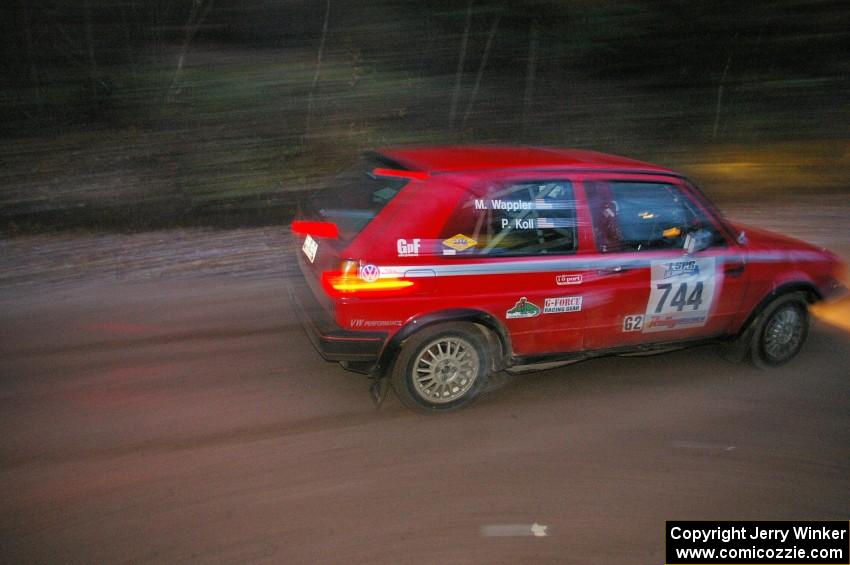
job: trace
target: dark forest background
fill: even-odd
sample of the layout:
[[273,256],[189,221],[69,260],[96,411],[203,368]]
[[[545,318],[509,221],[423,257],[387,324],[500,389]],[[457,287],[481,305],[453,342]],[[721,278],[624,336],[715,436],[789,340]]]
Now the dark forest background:
[[3,42],[0,117],[0,228],[8,234],[66,227],[133,230],[180,225],[233,225],[286,222],[295,191],[306,190],[368,148],[399,143],[520,143],[583,147],[627,155],[682,169],[718,199],[846,190],[850,174],[850,5],[847,1],[679,2],[514,1],[286,0],[15,0],[0,10]]

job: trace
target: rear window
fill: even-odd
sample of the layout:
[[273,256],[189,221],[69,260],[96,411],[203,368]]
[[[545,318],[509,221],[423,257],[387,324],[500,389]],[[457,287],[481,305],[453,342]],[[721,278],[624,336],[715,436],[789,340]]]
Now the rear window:
[[375,157],[362,159],[342,173],[328,180],[325,186],[309,197],[306,206],[308,214],[325,221],[335,222],[339,230],[341,240],[350,241],[388,204],[409,181],[409,179],[373,175],[373,169],[380,168],[403,169],[395,163]]
[[474,194],[462,203],[443,228],[443,255],[508,255],[527,256],[574,253],[577,247],[577,228],[575,203],[572,184],[569,180],[526,181],[491,185],[481,194]]

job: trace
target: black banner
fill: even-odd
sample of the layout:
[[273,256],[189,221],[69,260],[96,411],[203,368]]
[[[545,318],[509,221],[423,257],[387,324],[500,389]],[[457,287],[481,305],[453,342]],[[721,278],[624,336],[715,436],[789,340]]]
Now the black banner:
[[702,521],[666,521],[666,565],[700,565],[704,564],[765,565],[783,564],[818,565],[850,565],[850,521],[727,521],[720,522]]

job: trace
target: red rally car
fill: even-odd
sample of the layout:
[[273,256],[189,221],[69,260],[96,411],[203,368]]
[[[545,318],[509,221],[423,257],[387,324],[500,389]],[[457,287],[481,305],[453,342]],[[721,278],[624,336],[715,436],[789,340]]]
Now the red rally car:
[[302,275],[290,287],[296,312],[320,355],[349,369],[369,374],[379,383],[386,376],[405,405],[428,410],[447,410],[466,404],[480,393],[489,373],[545,362],[567,362],[600,355],[665,349],[720,339],[761,367],[779,366],[798,354],[808,334],[808,305],[846,291],[838,280],[843,267],[833,253],[774,233],[734,225],[725,220],[699,190],[674,171],[631,159],[585,150],[495,146],[386,148],[371,154],[331,186],[304,201],[293,224]]

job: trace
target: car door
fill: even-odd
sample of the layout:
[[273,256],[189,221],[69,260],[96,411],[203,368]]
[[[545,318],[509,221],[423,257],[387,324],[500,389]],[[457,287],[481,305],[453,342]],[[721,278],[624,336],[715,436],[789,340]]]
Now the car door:
[[[676,342],[724,334],[738,310],[746,286],[745,265],[715,219],[690,188],[678,179],[645,177],[612,179],[589,177],[584,183],[598,255],[594,278],[588,281],[586,348],[597,350],[655,342]],[[691,244],[692,253],[686,252],[686,244]]]

